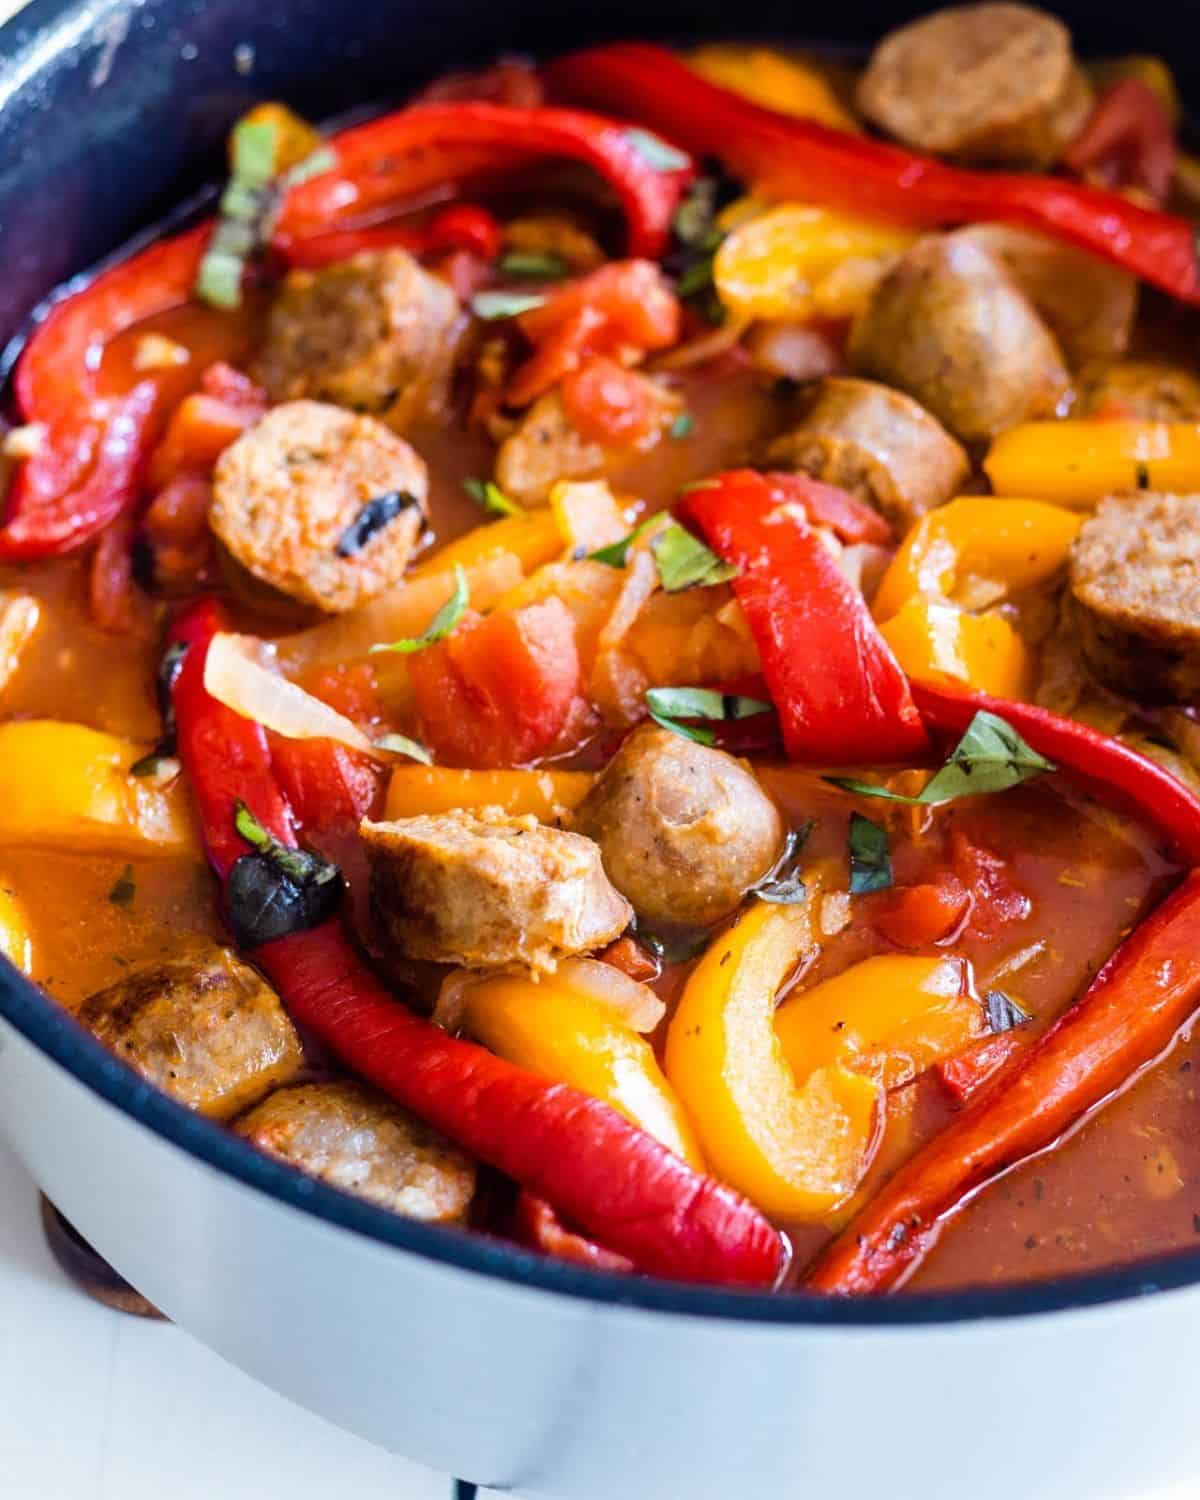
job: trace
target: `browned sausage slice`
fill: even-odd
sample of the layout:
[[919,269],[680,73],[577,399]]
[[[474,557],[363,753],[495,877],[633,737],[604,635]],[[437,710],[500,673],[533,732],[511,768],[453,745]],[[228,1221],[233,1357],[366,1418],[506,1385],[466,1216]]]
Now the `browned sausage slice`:
[[1069,580],[1074,618],[1085,664],[1104,685],[1147,702],[1191,701],[1200,690],[1200,495],[1145,494],[1105,499],[1082,527],[1072,549]]
[[277,406],[225,450],[216,464],[210,525],[236,561],[269,586],[329,613],[351,610],[382,593],[401,577],[424,524],[427,481],[425,465],[410,445],[377,420],[326,404],[304,400]]
[[915,244],[882,280],[852,334],[849,354],[856,369],[908,392],[963,441],[985,440],[1022,421],[1053,414],[1068,387],[1068,373],[1059,344],[1004,266],[990,253],[973,242],[952,236],[926,236]]
[[655,921],[709,923],[729,913],[778,860],[784,841],[784,827],[778,810],[747,769],[728,753],[694,743],[657,726],[643,725],[627,738],[577,811],[573,827],[598,843],[609,878],[642,916]]
[[331,1185],[411,1218],[440,1224],[463,1221],[475,1190],[475,1166],[458,1148],[384,1096],[353,1080],[300,1084],[277,1090],[237,1122],[234,1128],[262,1150]]
[[532,816],[510,817],[495,807],[360,825],[370,864],[373,907],[387,936],[407,957],[474,967],[516,966],[552,971],[560,958],[596,950],[621,935],[633,913],[607,879],[596,844],[578,834],[539,825]]
[[200,1113],[221,1120],[234,1116],[295,1075],[304,1060],[299,1038],[277,995],[258,974],[227,948],[206,944],[183,956],[141,968],[85,1000],[78,1017],[106,1046],[153,1084]]
[[451,287],[426,271],[407,252],[397,249],[363,253],[315,271],[290,272],[273,304],[255,374],[275,402],[308,397],[376,415],[400,432],[442,405],[458,338],[468,322]]
[[837,376],[823,379],[807,397],[807,406],[798,425],[772,442],[766,460],[773,466],[798,470],[849,491],[872,504],[903,530],[928,510],[944,503],[958,492],[970,469],[965,451],[929,412],[904,393],[873,381]]
[[1053,164],[1084,124],[1092,104],[1092,89],[1074,59],[1069,31],[1054,17],[1036,8],[1017,3],[987,3],[944,8],[891,32],[877,47],[858,85],[858,106],[877,126],[915,149],[975,161],[1042,167]]
[[1154,421],[1200,421],[1200,378],[1182,367],[1156,360],[1125,360],[1091,364],[1082,371],[1077,386],[1077,403],[1072,415]]

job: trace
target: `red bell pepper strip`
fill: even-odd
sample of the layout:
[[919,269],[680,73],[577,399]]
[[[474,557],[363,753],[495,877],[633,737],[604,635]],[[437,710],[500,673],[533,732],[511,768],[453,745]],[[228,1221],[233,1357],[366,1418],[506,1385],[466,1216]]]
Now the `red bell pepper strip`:
[[1001,1173],[1046,1148],[1161,1056],[1200,1008],[1200,870],[1193,870],[1175,892],[1127,938],[1092,982],[1085,994],[935,1138],[900,1169],[809,1272],[803,1284],[810,1290],[843,1295],[879,1293],[896,1286],[913,1271],[936,1242],[946,1218],[970,1195]]
[[625,214],[630,255],[656,257],[665,249],[673,214],[691,171],[661,171],[648,162],[625,126],[607,118],[574,110],[514,107],[483,102],[420,105],[387,115],[341,133],[332,144],[338,161],[331,170],[296,186],[286,197],[276,228],[294,240],[346,226],[447,184],[508,172],[548,157],[569,158],[593,168],[614,191]]
[[518,1197],[514,1213],[514,1227],[519,1241],[555,1258],[614,1272],[631,1272],[636,1268],[627,1257],[619,1255],[567,1228],[548,1202],[524,1191]]
[[40,448],[17,472],[9,493],[5,524],[0,530],[0,559],[30,560],[64,553],[87,544],[136,501],[148,449],[153,440],[158,392],[152,380],[140,382],[124,398],[102,399],[97,388],[97,368],[102,347],[125,328],[188,301],[211,225],[205,224],[177,237],[163,241],[98,276],[92,283],[58,303],[29,338],[14,375],[17,402],[24,421],[44,423],[48,431]]
[[1169,195],[1177,153],[1175,128],[1162,101],[1144,81],[1128,77],[1115,84],[1102,95],[1080,134],[1068,147],[1062,161],[1074,173],[1091,176],[1109,188],[1132,187],[1145,191],[1158,203]]
[[913,698],[928,728],[940,737],[957,737],[965,730],[976,712],[983,709],[1004,719],[1034,748],[1101,800],[1149,821],[1166,834],[1176,855],[1189,865],[1200,864],[1200,800],[1180,781],[1150,759],[1113,738],[1043,708],[927,682],[912,683]]
[[[556,1211],[647,1273],[686,1280],[762,1286],[774,1283],[783,1262],[782,1239],[761,1214],[730,1188],[694,1172],[680,1158],[600,1101],[517,1068],[474,1044],[451,1037],[398,1002],[365,965],[339,919],[259,946],[253,956],[277,989],[293,1018],[344,1063],[473,1154],[555,1205]],[[218,704],[203,688],[207,644],[222,626],[218,609],[207,601],[186,612],[172,628],[171,639],[190,645],[173,690],[179,752],[197,803],[210,861],[223,879],[247,848],[233,825],[236,803],[243,800],[270,834],[291,847],[297,843],[292,812],[274,780],[263,728]]]
[[394,223],[298,238],[278,232],[272,242],[273,249],[292,267],[314,269],[347,259],[360,252],[402,248],[419,255],[449,250],[470,250],[489,263],[497,258],[503,246],[503,231],[496,219],[483,208],[462,203],[443,210],[423,226]]
[[683,494],[678,508],[683,519],[692,521],[716,555],[741,570],[731,583],[759,652],[769,695],[777,710],[785,749],[791,758],[828,765],[910,761],[928,750],[928,741],[901,669],[877,630],[861,592],[848,581],[820,537],[807,523],[806,486],[795,484],[795,476],[734,470]]
[[765,109],[700,77],[667,49],[647,44],[617,44],[581,51],[549,64],[544,75],[554,96],[613,111],[650,127],[699,157],[716,156],[736,176],[769,195],[839,207],[858,214],[933,226],[997,220],[1036,229],[1085,248],[1186,302],[1200,305],[1200,280],[1193,224],[1184,218],[1139,206],[1118,194],[1048,176],[964,170],[886,143]]

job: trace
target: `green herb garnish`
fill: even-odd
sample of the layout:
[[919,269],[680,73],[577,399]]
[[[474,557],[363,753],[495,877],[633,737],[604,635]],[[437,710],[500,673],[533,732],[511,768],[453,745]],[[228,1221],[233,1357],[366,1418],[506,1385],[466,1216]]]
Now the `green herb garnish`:
[[477,478],[468,478],[463,481],[464,490],[485,512],[506,516],[521,515],[525,513],[524,508],[505,494],[495,482],[481,480]]
[[993,990],[985,993],[984,1002],[989,1030],[995,1034],[1001,1034],[1027,1023],[1033,1018],[1017,1001],[1000,990]]
[[118,905],[129,905],[137,894],[132,865],[127,864],[108,892],[108,900],[112,903]]
[[240,799],[235,804],[234,821],[237,832],[253,849],[236,860],[230,870],[226,895],[227,912],[238,938],[247,947],[319,925],[335,913],[345,891],[339,866],[303,849],[288,847],[270,833]]
[[738,575],[738,566],[724,562],[701,541],[677,522],[671,521],[650,544],[664,590],[671,593],[698,586],[706,586],[726,582]]
[[546,298],[540,294],[500,291],[481,291],[473,297],[470,306],[475,315],[484,320],[493,321],[511,318],[544,305]]
[[774,904],[799,904],[806,899],[806,888],[799,872],[799,857],[814,825],[811,820],[788,834],[783,852],[772,871],[750,892],[763,901]]
[[694,742],[709,746],[715,743],[715,732],[703,724],[679,722],[685,720],[698,720],[710,723],[733,721],[771,711],[772,705],[764,701],[737,695],[723,694],[715,690],[695,687],[651,688],[646,695],[646,704],[651,718],[662,727]]
[[336,556],[345,559],[356,555],[376,534],[387,526],[405,510],[421,505],[416,496],[409,491],[395,490],[380,495],[366,502],[342,535],[336,547]]
[[888,837],[885,829],[857,813],[852,813],[849,827],[850,877],[849,887],[851,894],[863,894],[890,888],[893,882]]
[[399,733],[389,732],[374,740],[373,747],[384,752],[398,754],[425,765],[433,765],[432,753],[418,741]]
[[672,422],[669,429],[669,434],[672,439],[680,440],[687,437],[694,431],[695,421],[692,415],[687,412],[682,412]]
[[975,715],[961,739],[946,762],[917,796],[902,795],[878,785],[851,778],[829,777],[824,779],[850,793],[912,805],[931,805],[967,797],[1004,791],[1036,776],[1054,771],[1056,766],[1031,748],[1011,725],[995,714],[980,709]]
[[640,127],[628,127],[625,132],[625,137],[647,164],[657,171],[666,172],[684,170],[692,165],[690,156],[653,133]]
[[672,230],[676,239],[683,245],[694,248],[702,246],[713,232],[719,193],[719,184],[714,177],[702,176],[694,180],[675,212],[672,222]]
[[557,253],[522,250],[513,250],[506,253],[498,263],[498,269],[503,273],[514,277],[542,280],[561,280],[568,275],[570,268],[565,260]]
[[371,645],[370,654],[388,652],[411,654],[420,651],[450,635],[465,614],[469,603],[469,590],[466,576],[462,567],[455,564],[455,587],[450,597],[438,610],[424,633],[416,638],[402,638],[392,643]]
[[624,538],[586,555],[588,560],[598,561],[614,568],[624,568],[627,564],[629,550],[634,543],[658,518],[657,514],[644,519]]

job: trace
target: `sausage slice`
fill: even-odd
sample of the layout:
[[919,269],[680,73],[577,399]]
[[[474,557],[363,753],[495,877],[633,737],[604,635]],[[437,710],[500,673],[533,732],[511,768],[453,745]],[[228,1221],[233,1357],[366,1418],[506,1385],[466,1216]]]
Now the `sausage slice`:
[[601,948],[621,934],[633,916],[629,906],[608,881],[597,845],[578,834],[539,825],[532,816],[514,817],[491,807],[360,825],[370,864],[373,908],[387,936],[407,957],[474,967],[518,966],[551,972],[559,959]]
[[612,450],[580,434],[570,421],[557,390],[540,397],[523,416],[514,431],[501,443],[495,465],[496,482],[505,493],[524,505],[544,504],[557,481],[603,477],[617,472],[634,457],[653,448],[683,408],[679,397],[648,377],[640,377],[651,400],[655,423],[634,449]]
[[1005,267],[989,252],[970,240],[952,236],[925,236],[914,245],[881,281],[851,337],[850,358],[856,369],[908,392],[963,441],[985,440],[1022,421],[1053,414],[1068,387],[1068,372],[1059,344]]
[[1164,361],[1146,360],[1096,362],[1082,370],[1078,383],[1076,415],[1154,421],[1200,421],[1200,379],[1188,370]]
[[872,504],[901,529],[905,529],[924,512],[945,502],[958,492],[970,469],[965,451],[929,412],[906,394],[876,382],[846,377],[828,377],[818,384],[798,425],[772,442],[767,454],[768,463],[800,471],[849,491]]
[[298,1084],[277,1090],[236,1122],[234,1129],[264,1151],[333,1186],[411,1218],[434,1223],[462,1222],[475,1192],[475,1164],[451,1143],[382,1094],[352,1080]]
[[270,312],[255,375],[275,403],[308,397],[378,416],[397,431],[406,431],[417,420],[441,406],[453,364],[458,337],[467,322],[453,290],[401,249],[363,253],[315,271],[299,270],[288,274]]
[[299,1038],[277,995],[258,973],[225,947],[204,944],[185,956],[143,967],[88,998],[79,1011],[79,1021],[113,1052],[156,1086],[197,1112],[219,1120],[231,1118],[295,1075],[304,1060]]
[[301,399],[274,408],[223,452],[215,468],[210,526],[237,562],[267,585],[331,614],[351,610],[382,593],[401,577],[425,523],[428,481],[424,463],[410,445],[378,421],[326,404]]
[[727,753],[691,742],[657,726],[643,725],[628,737],[577,810],[573,827],[598,843],[608,876],[641,916],[658,922],[709,923],[729,913],[778,860],[786,837],[779,810],[744,766]]
[[1200,690],[1200,495],[1143,494],[1105,499],[1081,528],[1071,551],[1069,577],[1072,611],[1085,664],[1100,681],[1116,691],[1147,702],[1191,701]]
[[1055,17],[1035,8],[1017,3],[987,3],[944,8],[891,32],[877,47],[858,85],[857,103],[870,121],[913,148],[965,160],[1039,167],[1052,165],[1084,124],[1092,104],[1092,89],[1075,61],[1069,32]]

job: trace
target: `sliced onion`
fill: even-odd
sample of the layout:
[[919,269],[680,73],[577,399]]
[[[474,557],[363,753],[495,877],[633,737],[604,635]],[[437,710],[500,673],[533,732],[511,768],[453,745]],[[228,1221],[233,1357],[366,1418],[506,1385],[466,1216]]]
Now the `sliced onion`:
[[209,646],[205,663],[204,686],[211,695],[233,711],[288,739],[329,738],[368,754],[378,755],[370,739],[350,720],[276,671],[274,650],[269,644],[248,636],[225,633],[216,635]]
[[677,371],[710,361],[728,352],[739,344],[750,324],[751,319],[729,315],[720,325],[673,349],[653,362],[651,368],[656,371]]
[[606,1005],[618,1014],[624,1023],[634,1030],[643,1033],[653,1032],[665,1015],[665,1004],[653,990],[611,965],[598,960],[583,958],[572,958],[559,963],[553,982],[562,982],[574,990]]
[[488,974],[463,968],[458,968],[451,971],[442,981],[431,1017],[433,1023],[451,1035],[456,1035],[462,1028],[466,1005],[465,993],[468,988],[487,978]]

